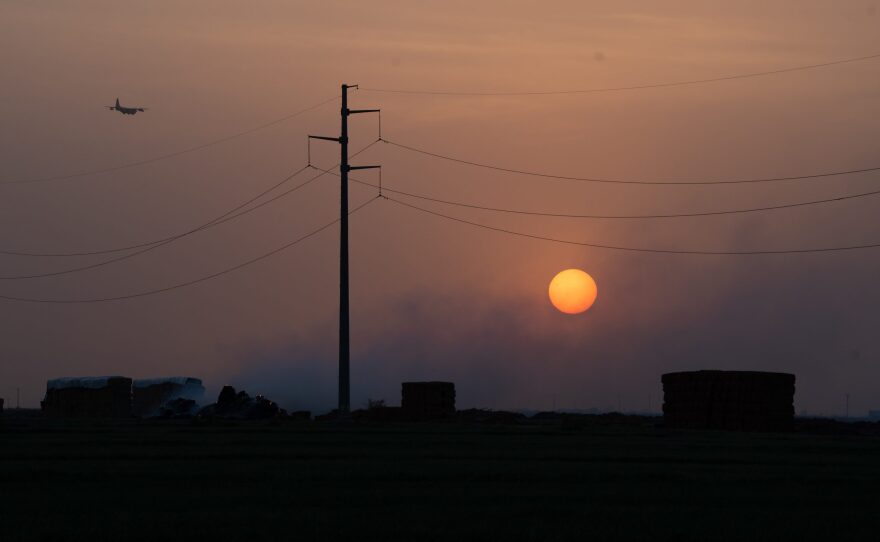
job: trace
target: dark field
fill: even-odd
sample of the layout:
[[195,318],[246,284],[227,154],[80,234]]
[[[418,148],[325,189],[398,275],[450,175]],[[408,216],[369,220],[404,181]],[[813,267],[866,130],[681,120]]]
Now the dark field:
[[673,432],[656,427],[650,418],[621,423],[591,422],[510,427],[450,424],[338,426],[318,423],[230,424],[179,422],[59,422],[8,418],[0,422],[0,540],[325,540],[329,539],[666,540],[880,540],[880,438],[871,436],[767,435]]

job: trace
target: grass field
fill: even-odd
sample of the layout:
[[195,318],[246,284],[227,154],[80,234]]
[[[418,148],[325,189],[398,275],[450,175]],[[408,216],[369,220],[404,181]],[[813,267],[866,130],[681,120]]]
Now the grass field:
[[880,438],[867,436],[761,435],[673,432],[654,427],[652,421],[630,424],[541,425],[508,427],[449,424],[340,426],[320,423],[238,424],[179,422],[59,422],[8,418],[0,422],[0,540],[326,540],[330,539],[643,540],[880,540]]

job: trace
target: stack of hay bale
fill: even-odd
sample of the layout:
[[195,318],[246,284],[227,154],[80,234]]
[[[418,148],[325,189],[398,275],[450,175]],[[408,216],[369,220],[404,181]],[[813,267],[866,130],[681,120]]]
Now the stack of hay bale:
[[411,420],[429,420],[455,417],[455,387],[453,382],[403,382],[402,387],[402,396],[401,407],[404,417]]
[[662,376],[664,395],[664,425],[674,428],[785,432],[793,430],[795,379],[793,374],[744,371],[706,371],[669,373]]
[[82,377],[53,379],[48,381],[46,394],[41,406],[44,414],[49,417],[66,418],[127,418],[131,416],[131,379],[119,376],[105,376],[103,377]]
[[149,417],[162,415],[163,407],[176,400],[181,399],[188,400],[193,408],[204,399],[205,389],[200,379],[191,377],[163,377],[165,378],[142,379],[134,380],[132,388],[132,411],[135,416],[142,417]]

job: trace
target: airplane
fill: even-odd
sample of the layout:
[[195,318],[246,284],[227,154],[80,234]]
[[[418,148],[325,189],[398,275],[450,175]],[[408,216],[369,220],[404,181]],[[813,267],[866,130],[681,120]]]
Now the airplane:
[[116,100],[115,106],[106,106],[108,109],[118,111],[125,115],[135,115],[138,111],[142,112],[146,110],[146,108],[142,108],[126,107],[121,106],[118,97]]

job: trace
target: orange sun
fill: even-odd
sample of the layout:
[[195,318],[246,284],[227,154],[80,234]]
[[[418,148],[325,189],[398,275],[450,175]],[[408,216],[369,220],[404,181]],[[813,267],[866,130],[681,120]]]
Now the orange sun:
[[558,273],[552,280],[549,286],[549,296],[552,303],[559,311],[569,314],[577,314],[588,310],[594,303],[597,296],[597,287],[593,278],[584,271],[577,269],[568,269]]

